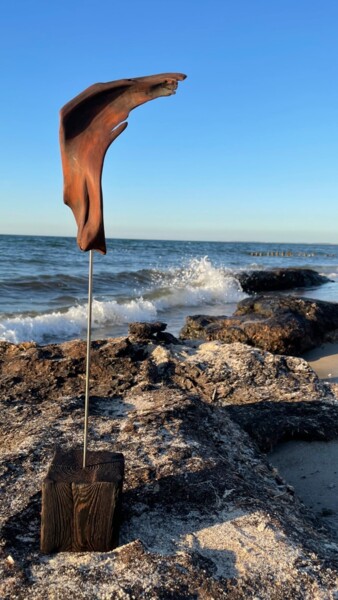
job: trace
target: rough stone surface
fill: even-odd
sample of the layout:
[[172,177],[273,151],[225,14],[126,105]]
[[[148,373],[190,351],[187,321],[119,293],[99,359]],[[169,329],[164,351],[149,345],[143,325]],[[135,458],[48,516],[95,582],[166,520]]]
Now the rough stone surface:
[[303,288],[316,287],[327,283],[331,280],[311,269],[289,268],[278,268],[280,269],[262,270],[257,270],[246,272],[239,272],[235,275],[242,287],[243,291],[250,294],[260,292],[289,290],[295,288]]
[[62,553],[46,557],[39,552],[41,484],[52,458],[55,446],[73,448],[82,444],[84,368],[85,343],[77,341],[42,347],[32,344],[0,344],[0,395],[2,419],[0,425],[1,544],[0,565],[0,597],[6,599],[120,599],[143,598],[150,600],[236,599],[291,600],[335,598],[338,593],[338,539],[297,498],[290,487],[270,464],[262,450],[273,445],[281,430],[284,438],[310,434],[327,440],[337,435],[338,407],[333,387],[320,382],[304,360],[292,357],[275,356],[239,343],[228,345],[216,341],[202,344],[168,345],[118,339],[93,343],[89,441],[90,449],[122,451],[127,459],[120,548],[108,553]]
[[158,343],[171,344],[178,344],[180,343],[178,339],[170,333],[165,331],[166,327],[167,327],[166,323],[160,322],[134,322],[129,325],[128,331],[129,339],[133,342],[145,342],[154,341]]
[[262,294],[245,299],[238,303],[237,309],[232,317],[196,315],[188,317],[179,337],[185,339],[221,340],[226,343],[241,342],[272,352],[297,356],[327,340],[335,338],[338,327],[338,303],[334,303],[291,296]]

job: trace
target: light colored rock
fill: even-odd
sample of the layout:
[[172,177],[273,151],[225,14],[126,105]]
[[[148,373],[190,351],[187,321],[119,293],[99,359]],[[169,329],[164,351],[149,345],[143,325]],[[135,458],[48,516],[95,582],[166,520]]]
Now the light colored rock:
[[[185,599],[259,598],[263,600],[297,598],[329,598],[338,593],[337,548],[329,532],[315,526],[312,513],[301,503],[259,450],[255,442],[255,433],[249,435],[253,407],[266,407],[267,399],[273,406],[294,407],[305,397],[325,435],[332,433],[337,409],[332,392],[322,385],[303,360],[277,357],[240,344],[228,346],[217,343],[203,344],[196,348],[177,346],[140,348],[123,340],[95,342],[93,353],[92,391],[89,427],[89,448],[123,451],[126,460],[121,547],[109,553],[63,553],[45,557],[39,553],[40,487],[57,443],[66,448],[82,444],[83,410],[83,344],[77,342],[55,346],[29,348],[29,371],[21,369],[27,365],[27,349],[8,345],[2,346],[2,374],[0,379],[1,421],[0,425],[2,506],[1,516],[0,597],[14,599],[104,600],[108,598]],[[269,430],[260,429],[260,436],[270,437]],[[331,424],[320,421],[320,415],[326,415]],[[308,427],[306,413],[301,426]],[[218,393],[212,401],[212,392],[216,386]],[[229,409],[244,411],[240,416]],[[10,554],[13,564],[5,560]]]

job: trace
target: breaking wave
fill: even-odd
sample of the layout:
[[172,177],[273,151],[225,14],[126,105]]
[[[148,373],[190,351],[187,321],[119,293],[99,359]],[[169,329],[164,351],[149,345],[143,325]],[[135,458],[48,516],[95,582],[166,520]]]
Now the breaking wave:
[[[109,285],[103,299],[94,299],[93,306],[92,325],[93,329],[108,328],[134,321],[149,321],[157,318],[166,319],[166,312],[181,308],[198,307],[202,310],[207,305],[221,306],[237,302],[245,296],[238,281],[229,269],[219,268],[212,265],[207,256],[201,259],[194,259],[184,268],[161,271],[153,271],[145,277],[145,271],[141,276],[146,279],[148,285],[143,289],[141,294],[134,297],[130,294],[122,298],[122,296],[107,300]],[[60,310],[33,315],[27,313],[5,318],[0,321],[0,339],[15,343],[31,340],[40,343],[46,343],[51,340],[64,340],[83,336],[87,326],[87,304],[79,304]]]
[[[33,316],[20,316],[4,319],[0,324],[0,340],[16,343],[24,341],[35,341],[41,344],[51,338],[58,339],[67,339],[82,335],[86,328],[87,322],[87,305],[78,305],[70,308],[64,312],[59,311]],[[111,325],[125,323],[135,320],[149,320],[156,315],[156,310],[150,302],[139,299],[122,304],[112,301],[104,302],[93,300],[92,323],[93,328],[111,323]]]

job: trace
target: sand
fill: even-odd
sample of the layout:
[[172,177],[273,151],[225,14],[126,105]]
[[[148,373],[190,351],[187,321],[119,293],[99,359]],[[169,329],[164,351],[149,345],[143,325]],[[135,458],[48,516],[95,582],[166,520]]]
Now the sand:
[[[333,533],[334,537],[338,540],[338,440],[325,442],[319,441],[308,442],[302,441],[291,441],[279,444],[269,456],[270,462],[276,467],[283,478],[293,486],[297,495]],[[307,353],[303,356],[321,379],[333,383],[338,383],[338,343],[327,343]]]
[[338,383],[338,342],[330,343],[323,344],[319,347],[312,350],[303,355],[303,358],[308,361],[310,365],[321,379],[327,380],[332,383]]
[[270,455],[269,460],[278,470],[282,477],[293,486],[298,497],[333,531],[334,536],[338,541],[338,440],[328,442],[316,441],[312,442],[298,441],[291,441],[278,445]]

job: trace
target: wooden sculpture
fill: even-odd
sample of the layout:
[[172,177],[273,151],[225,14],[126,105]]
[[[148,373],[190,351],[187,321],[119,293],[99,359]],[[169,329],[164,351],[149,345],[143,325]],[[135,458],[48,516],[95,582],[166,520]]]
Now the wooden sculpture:
[[105,254],[106,248],[104,229],[101,178],[105,154],[109,146],[127,127],[126,120],[131,110],[153,99],[174,94],[179,82],[185,79],[185,75],[177,73],[168,73],[151,76],[94,84],[73,99],[61,109],[60,142],[64,180],[64,201],[73,211],[78,227],[77,241],[80,249],[85,251],[93,249]]
[[186,79],[184,74],[170,73],[96,84],[88,88],[68,103],[61,109],[60,142],[64,182],[64,201],[73,211],[78,227],[77,241],[81,250],[89,251],[89,273],[85,408],[84,440],[83,453],[78,449],[57,451],[42,486],[41,539],[41,551],[47,553],[62,551],[108,551],[118,544],[121,498],[124,470],[124,458],[122,454],[104,451],[87,451],[91,331],[93,250],[106,254],[103,215],[103,203],[101,181],[104,158],[108,147],[127,126],[126,120],[131,110],[148,101],[160,97],[174,94],[179,81]]

